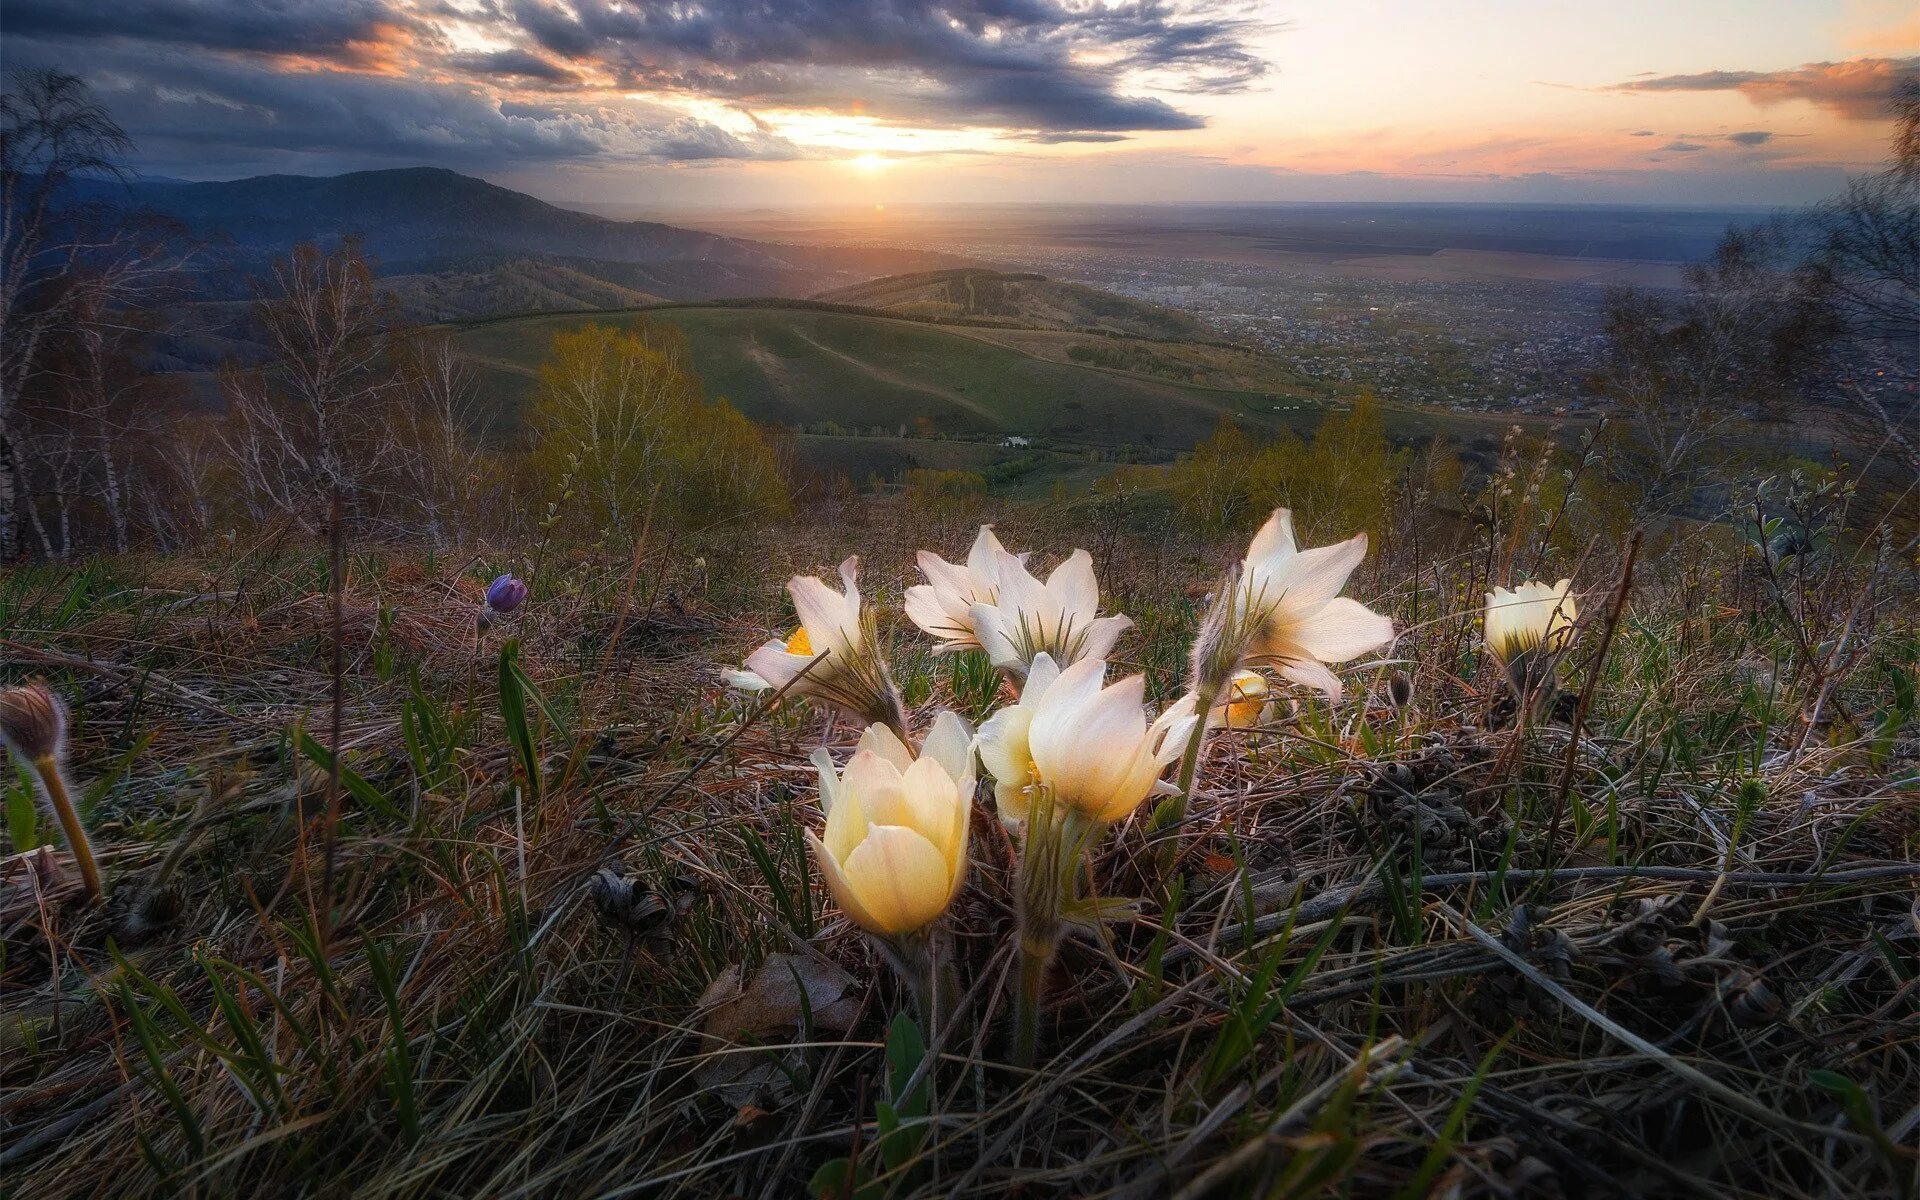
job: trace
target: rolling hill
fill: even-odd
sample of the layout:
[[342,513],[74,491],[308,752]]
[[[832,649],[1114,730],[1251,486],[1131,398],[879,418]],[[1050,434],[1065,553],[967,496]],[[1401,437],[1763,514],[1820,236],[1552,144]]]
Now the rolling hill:
[[1249,390],[1209,388],[1052,359],[987,336],[999,332],[797,305],[747,304],[661,306],[633,313],[538,316],[451,326],[458,343],[483,368],[483,384],[492,405],[508,422],[533,393],[537,367],[547,356],[554,333],[591,322],[618,325],[647,321],[681,331],[710,395],[724,397],[755,420],[800,428],[973,436],[1014,435],[1081,447],[1175,449],[1193,445],[1227,415],[1264,424],[1279,423],[1272,394]]
[[[1227,347],[1074,331],[952,324],[801,301],[749,301],[665,304],[622,312],[533,315],[453,323],[444,327],[475,365],[486,417],[495,433],[512,434],[533,397],[555,334],[591,323],[621,327],[649,323],[681,332],[709,396],[723,398],[757,421],[793,430],[800,450],[815,466],[862,480],[873,474],[891,478],[916,465],[1004,471],[1034,460],[1011,490],[1040,490],[1063,478],[1083,483],[1115,460],[1166,460],[1203,440],[1227,417],[1248,428],[1311,433],[1331,402],[1269,357]],[[1515,419],[1389,405],[1386,419],[1395,438],[1414,441],[1441,432],[1470,446],[1495,447],[1500,429]]]
[[1142,337],[1184,340],[1208,337],[1208,330],[1191,315],[1083,285],[1053,280],[1038,274],[1005,272],[983,268],[960,268],[891,276],[824,292],[814,298],[822,301],[863,307],[905,316],[982,321],[1012,326],[1105,331]]
[[591,308],[629,308],[660,302],[662,297],[625,286],[560,263],[528,258],[517,259],[483,270],[388,276],[381,281],[407,320],[428,323],[479,317],[500,313],[558,311]]
[[[956,265],[963,260],[935,252],[879,247],[792,246],[735,238],[652,222],[620,221],[571,210],[451,170],[421,167],[357,172],[327,177],[276,175],[217,182],[154,180],[86,183],[78,199],[152,211],[171,219],[204,248],[195,258],[202,298],[229,298],[247,294],[247,278],[298,242],[357,237],[381,274],[415,277],[434,273],[474,277],[535,258],[625,290],[680,300],[740,296],[802,296],[886,274]],[[477,297],[513,287],[490,284],[474,289]]]

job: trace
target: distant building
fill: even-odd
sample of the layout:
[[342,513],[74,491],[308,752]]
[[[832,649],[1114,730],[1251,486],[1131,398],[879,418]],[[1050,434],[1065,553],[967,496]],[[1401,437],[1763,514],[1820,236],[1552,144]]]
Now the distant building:
[[1030,446],[1030,439],[1020,436],[1008,436],[1003,441],[1002,446],[1008,448],[1025,448]]

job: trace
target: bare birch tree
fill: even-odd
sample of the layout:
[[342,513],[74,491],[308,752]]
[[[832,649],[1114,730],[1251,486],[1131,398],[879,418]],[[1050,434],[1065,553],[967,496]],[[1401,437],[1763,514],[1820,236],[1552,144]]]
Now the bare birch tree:
[[[171,279],[180,266],[178,243],[169,230],[120,206],[91,199],[86,189],[124,180],[122,161],[132,148],[131,141],[74,75],[45,70],[23,72],[15,89],[0,97],[0,562],[16,557],[23,523],[34,531],[43,553],[52,554],[73,544],[46,523],[27,488],[30,462],[22,422],[23,407],[63,345],[89,342],[102,351],[126,329],[125,319]],[[48,465],[60,482],[53,499],[65,521],[76,497],[65,489],[76,480],[77,464],[63,459]],[[82,450],[78,433],[59,439],[61,454]],[[116,499],[112,507],[124,516],[125,504]]]

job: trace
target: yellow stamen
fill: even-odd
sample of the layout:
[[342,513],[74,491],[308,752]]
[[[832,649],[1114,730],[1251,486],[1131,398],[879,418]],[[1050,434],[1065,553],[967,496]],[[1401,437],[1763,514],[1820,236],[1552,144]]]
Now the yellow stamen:
[[803,626],[795,630],[785,643],[785,648],[788,653],[798,655],[812,656],[814,651],[807,633]]

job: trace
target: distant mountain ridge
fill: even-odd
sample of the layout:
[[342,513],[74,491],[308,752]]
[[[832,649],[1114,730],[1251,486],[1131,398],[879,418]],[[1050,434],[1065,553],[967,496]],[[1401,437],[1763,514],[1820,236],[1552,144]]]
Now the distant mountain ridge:
[[[320,176],[273,175],[218,182],[135,180],[128,184],[89,183],[85,199],[160,212],[212,246],[200,258],[203,290],[210,297],[242,295],[247,277],[298,242],[357,237],[382,275],[420,276],[452,272],[475,278],[533,259],[551,260],[600,284],[670,299],[703,299],[746,296],[798,297],[880,275],[958,263],[953,256],[911,249],[792,246],[736,238],[653,222],[615,220],[551,205],[534,197],[444,168],[416,167]],[[473,315],[471,299],[455,299],[453,308],[432,316]],[[587,304],[598,287],[589,284],[569,301]],[[479,292],[515,289],[489,281],[474,281]]]

